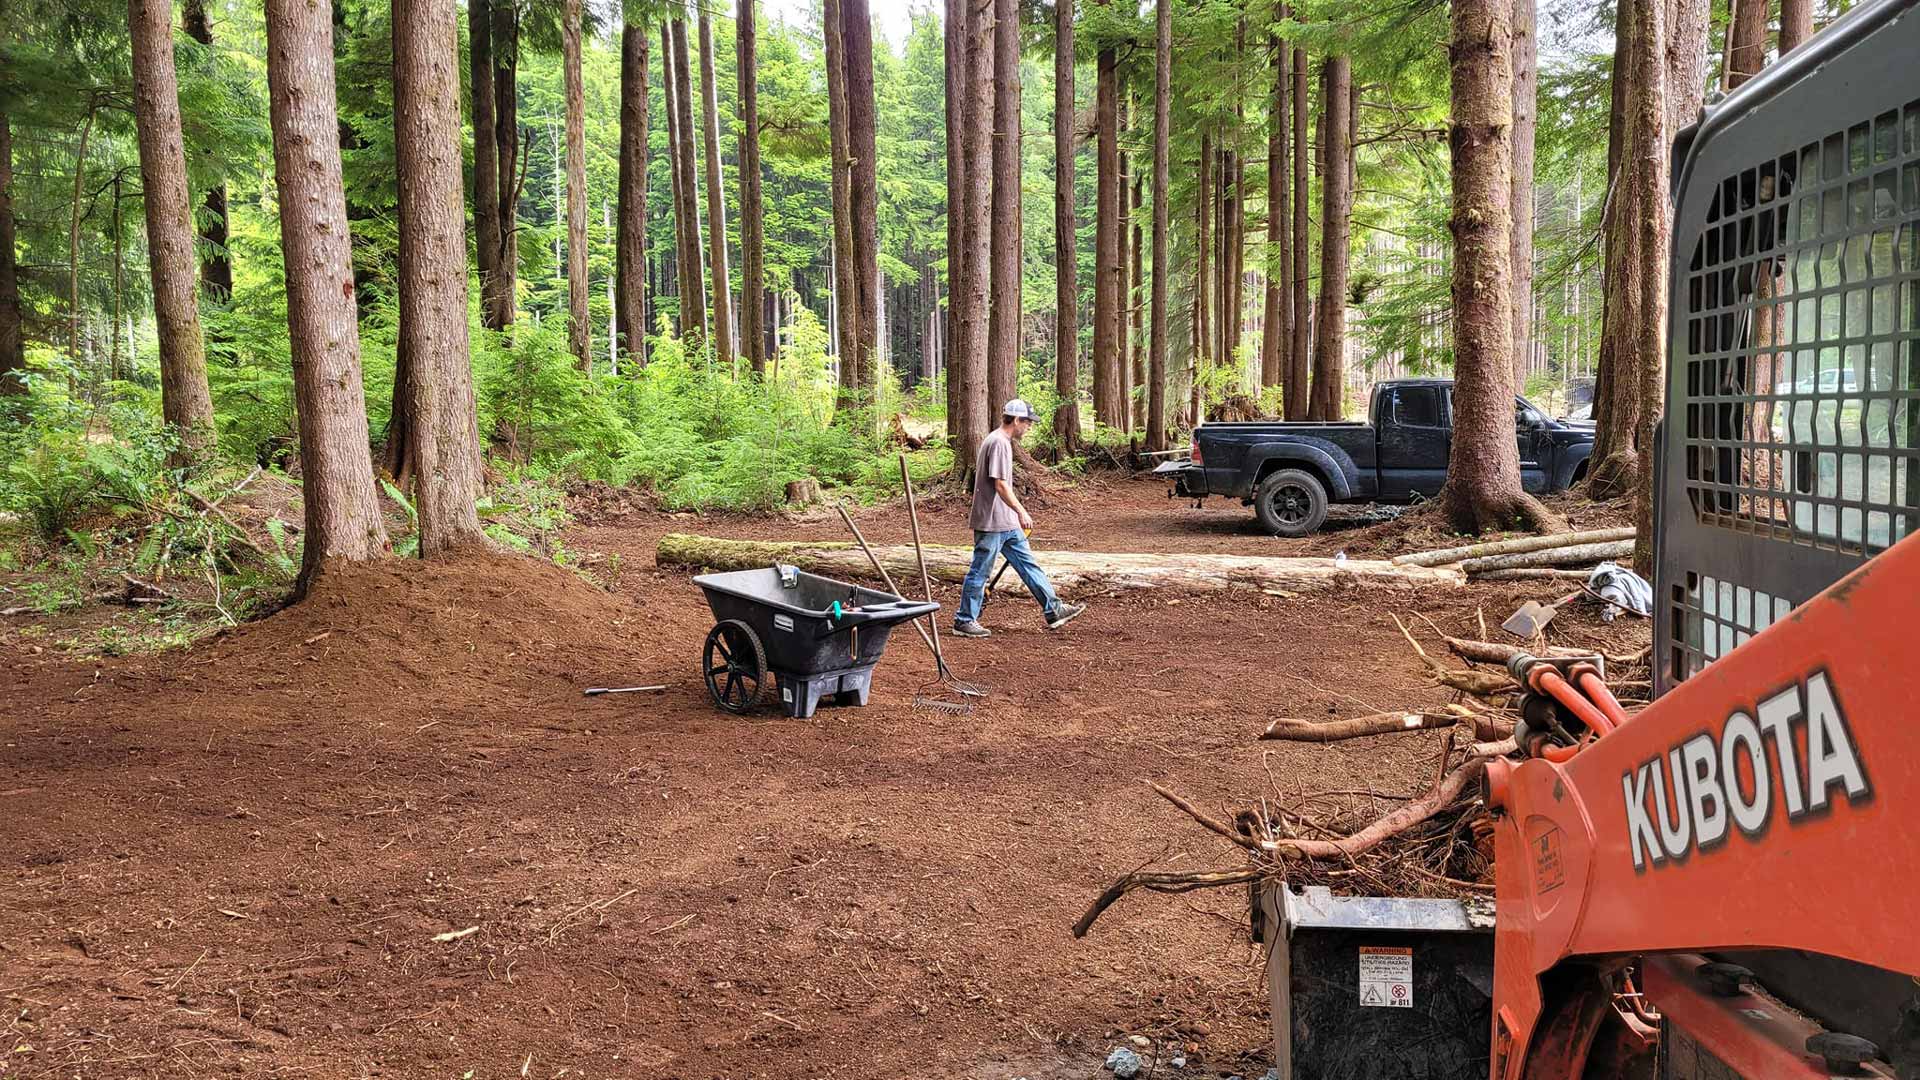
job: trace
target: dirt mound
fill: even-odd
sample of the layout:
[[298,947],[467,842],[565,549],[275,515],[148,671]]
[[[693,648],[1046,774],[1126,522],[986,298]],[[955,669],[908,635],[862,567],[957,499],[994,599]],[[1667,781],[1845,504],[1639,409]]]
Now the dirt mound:
[[123,678],[157,690],[185,682],[195,684],[199,699],[239,705],[276,690],[309,705],[343,708],[372,706],[375,716],[397,686],[407,686],[409,698],[451,710],[483,712],[545,696],[578,693],[578,689],[638,662],[629,628],[645,615],[640,605],[602,590],[552,563],[525,556],[480,552],[442,563],[398,559],[332,568],[316,581],[307,600],[263,619],[219,633],[187,654],[165,653],[133,662]]

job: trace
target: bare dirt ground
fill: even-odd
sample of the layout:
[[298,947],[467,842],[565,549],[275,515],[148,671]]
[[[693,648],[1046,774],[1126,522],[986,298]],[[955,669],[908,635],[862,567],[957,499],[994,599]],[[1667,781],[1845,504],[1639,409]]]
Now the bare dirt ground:
[[[823,709],[814,722],[718,713],[697,678],[698,649],[712,618],[685,574],[655,570],[650,553],[660,533],[839,538],[838,517],[670,516],[592,497],[567,542],[613,590],[531,559],[481,555],[450,566],[395,564],[335,575],[306,604],[176,652],[81,662],[0,635],[0,991],[6,1022],[0,1076],[783,1077],[1091,1078],[1112,1039],[1136,1033],[1188,1051],[1187,1075],[1259,1074],[1267,1067],[1264,968],[1245,938],[1244,892],[1128,897],[1079,942],[1067,928],[1102,887],[1144,862],[1199,869],[1230,858],[1146,788],[1155,779],[1212,808],[1238,807],[1275,790],[1353,786],[1411,793],[1433,776],[1437,733],[1321,747],[1253,742],[1268,718],[1350,715],[1442,701],[1388,616],[1416,611],[1457,632],[1554,590],[1513,584],[1421,593],[1345,590],[1299,597],[1102,595],[1066,632],[1048,633],[1018,590],[989,607],[990,641],[947,640],[953,665],[994,692],[973,716],[951,717],[910,707],[930,665],[915,634],[896,633],[866,709]],[[1356,529],[1291,544],[1259,535],[1243,507],[1192,510],[1149,483],[1104,482],[1054,497],[1039,515],[1036,548],[1303,554],[1386,531]],[[1626,648],[1646,625],[1602,627],[1578,606],[1553,625],[1560,639]],[[964,540],[964,509],[936,499],[925,524],[928,540]],[[906,539],[904,512],[892,505],[860,514],[874,540]],[[668,682],[666,694],[583,699],[585,686]]]

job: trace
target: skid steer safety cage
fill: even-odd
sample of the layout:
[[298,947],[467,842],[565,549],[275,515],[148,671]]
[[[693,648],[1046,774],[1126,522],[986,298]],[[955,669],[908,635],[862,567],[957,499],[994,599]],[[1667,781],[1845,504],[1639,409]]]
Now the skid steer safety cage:
[[1656,692],[1672,688],[1920,525],[1920,102],[1912,73],[1920,53],[1920,0],[1876,0],[1838,21],[1715,107],[1677,141],[1667,400],[1657,480]]

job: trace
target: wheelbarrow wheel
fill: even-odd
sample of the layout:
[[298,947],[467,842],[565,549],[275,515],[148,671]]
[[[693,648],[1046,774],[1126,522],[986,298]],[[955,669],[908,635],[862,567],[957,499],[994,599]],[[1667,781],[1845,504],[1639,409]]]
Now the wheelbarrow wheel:
[[707,635],[703,656],[703,669],[706,685],[713,700],[719,708],[734,714],[747,714],[761,702],[769,681],[764,649],[758,637],[750,627],[738,620],[726,620],[716,624]]

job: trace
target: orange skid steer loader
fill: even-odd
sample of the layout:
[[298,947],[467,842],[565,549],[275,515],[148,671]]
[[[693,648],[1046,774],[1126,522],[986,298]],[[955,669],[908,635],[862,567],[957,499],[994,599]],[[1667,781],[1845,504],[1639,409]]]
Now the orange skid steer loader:
[[1625,1077],[1790,1080],[1852,1076],[1920,1078],[1920,536],[1920,297],[1920,0],[1866,2],[1715,106],[1677,141],[1666,413],[1656,458],[1655,703],[1627,717],[1592,669],[1523,665],[1514,673],[1561,718],[1551,731],[1522,728],[1524,758],[1491,763],[1486,797],[1496,816],[1497,874],[1490,1076],[1495,1080]]

